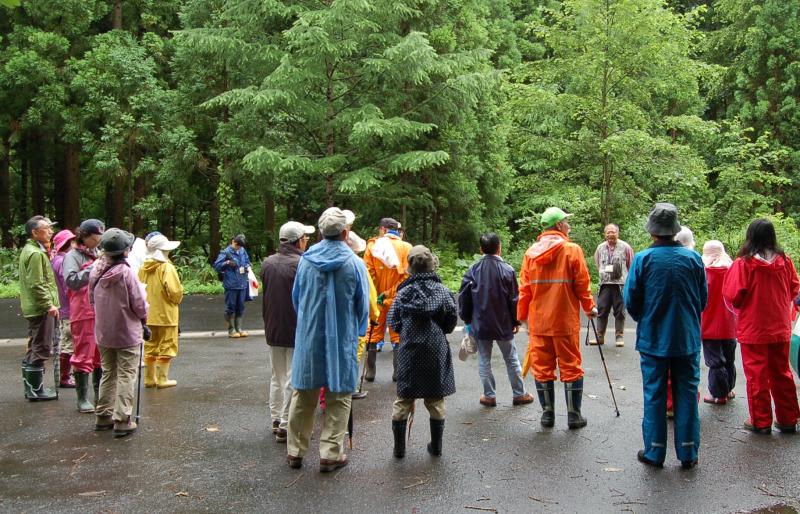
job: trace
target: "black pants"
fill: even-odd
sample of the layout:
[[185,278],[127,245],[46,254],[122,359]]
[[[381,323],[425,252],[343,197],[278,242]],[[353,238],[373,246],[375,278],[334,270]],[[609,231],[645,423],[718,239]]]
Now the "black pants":
[[613,307],[613,312],[615,320],[615,336],[620,337],[624,336],[625,311],[622,293],[622,286],[617,284],[602,284],[598,294],[598,309],[597,328],[600,339],[604,340],[607,325],[609,316]]
[[56,317],[45,315],[26,318],[29,325],[29,337],[26,355],[25,362],[32,365],[40,365],[51,357],[55,328]]
[[736,339],[722,340],[705,339],[702,341],[704,358],[706,364],[709,369],[708,377],[709,391],[712,397],[717,398],[725,398],[734,389],[736,381],[736,370],[735,363],[736,343]]

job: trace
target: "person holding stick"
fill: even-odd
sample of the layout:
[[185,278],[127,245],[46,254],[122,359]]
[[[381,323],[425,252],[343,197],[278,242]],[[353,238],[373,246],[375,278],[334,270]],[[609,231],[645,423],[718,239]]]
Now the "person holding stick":
[[649,215],[646,228],[655,243],[634,257],[623,294],[628,313],[638,323],[636,349],[639,353],[643,379],[644,413],[642,424],[644,447],[637,455],[639,461],[649,466],[662,467],[666,456],[667,428],[667,402],[668,376],[671,376],[674,402],[674,425],[676,453],[683,469],[691,469],[697,464],[700,441],[700,424],[696,397],[700,380],[701,314],[707,303],[707,287],[705,271],[701,256],[672,238],[681,230],[677,208],[669,203],[657,203]]
[[124,437],[133,433],[138,427],[133,416],[133,401],[139,368],[142,339],[149,339],[149,330],[146,326],[148,308],[143,287],[125,260],[135,238],[132,234],[115,228],[104,231],[100,244],[105,254],[93,267],[89,277],[88,291],[90,304],[95,308],[95,333],[103,370],[95,412],[96,416],[95,431],[105,431],[113,428],[115,438]]

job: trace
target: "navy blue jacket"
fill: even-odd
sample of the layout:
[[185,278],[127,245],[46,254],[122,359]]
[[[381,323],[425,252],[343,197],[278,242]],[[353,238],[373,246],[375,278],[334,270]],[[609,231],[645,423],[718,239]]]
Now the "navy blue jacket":
[[[237,251],[230,245],[221,252],[212,266],[215,270],[223,275],[223,285],[224,289],[237,290],[248,289],[249,285],[247,270],[251,265],[249,256],[244,248],[241,248]],[[228,260],[232,261],[231,265],[225,264]],[[244,273],[240,273],[240,268],[244,268]]]
[[623,293],[626,308],[631,317],[638,322],[636,348],[639,352],[658,357],[678,357],[687,356],[700,352],[701,334],[700,328],[701,314],[707,304],[707,285],[704,267],[700,255],[676,242],[661,243],[657,242],[634,257]]
[[463,278],[459,294],[459,314],[466,324],[471,324],[472,333],[476,339],[506,341],[513,340],[513,328],[519,324],[516,318],[517,303],[519,294],[515,271],[500,256],[486,255],[466,272]]

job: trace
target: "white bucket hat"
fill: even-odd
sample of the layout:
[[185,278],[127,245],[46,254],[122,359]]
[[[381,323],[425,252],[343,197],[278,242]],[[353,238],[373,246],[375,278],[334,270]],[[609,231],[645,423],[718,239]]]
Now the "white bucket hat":
[[147,257],[160,261],[165,262],[168,260],[164,253],[175,249],[181,244],[180,241],[172,241],[162,234],[158,234],[150,238],[146,243],[147,253]]

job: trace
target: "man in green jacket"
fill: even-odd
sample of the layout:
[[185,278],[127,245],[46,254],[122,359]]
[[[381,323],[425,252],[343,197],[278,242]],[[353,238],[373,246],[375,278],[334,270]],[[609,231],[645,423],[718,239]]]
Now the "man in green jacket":
[[25,227],[29,239],[20,254],[19,263],[20,297],[22,312],[29,324],[29,335],[27,353],[22,365],[22,372],[26,398],[31,401],[57,400],[57,392],[43,386],[44,364],[51,356],[54,332],[59,310],[59,301],[56,283],[45,247],[53,235],[52,224],[49,219],[42,216],[35,216],[26,222]]

